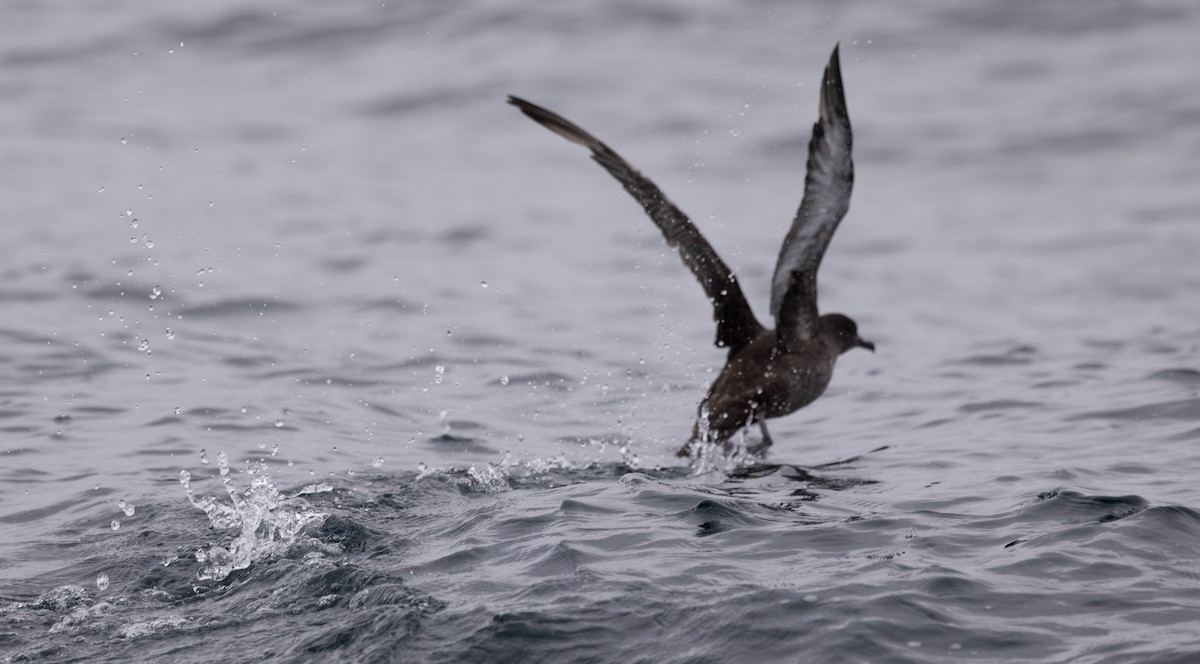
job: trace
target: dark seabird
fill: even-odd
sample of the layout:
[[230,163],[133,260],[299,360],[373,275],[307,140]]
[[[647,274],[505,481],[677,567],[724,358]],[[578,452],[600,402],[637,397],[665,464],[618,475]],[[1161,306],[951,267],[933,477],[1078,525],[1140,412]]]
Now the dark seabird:
[[844,96],[837,46],[823,74],[818,117],[810,140],[804,194],[791,228],[784,239],[772,279],[771,310],[776,329],[768,330],[757,321],[734,275],[686,215],[667,198],[658,187],[605,144],[563,117],[525,100],[510,96],[508,101],[533,120],[570,141],[590,149],[593,159],[612,175],[639,202],[701,284],[712,303],[717,327],[715,344],[728,350],[727,362],[702,401],[692,434],[677,456],[693,456],[701,443],[725,444],[740,430],[757,423],[764,439],[749,451],[760,454],[773,444],[764,420],[789,414],[816,400],[829,384],[838,355],[858,346],[874,351],[874,344],[859,337],[855,321],[839,313],[819,315],[817,305],[817,275],[820,262],[839,222],[848,209],[853,180],[851,127]]

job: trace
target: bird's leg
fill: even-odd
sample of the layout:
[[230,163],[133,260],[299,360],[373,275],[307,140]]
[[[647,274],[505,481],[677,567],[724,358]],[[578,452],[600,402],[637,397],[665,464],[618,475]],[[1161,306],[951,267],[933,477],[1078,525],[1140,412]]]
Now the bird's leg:
[[748,446],[747,451],[752,454],[757,455],[765,455],[765,452],[774,444],[767,429],[764,418],[758,422],[759,427],[762,434],[762,438],[760,442],[754,445]]

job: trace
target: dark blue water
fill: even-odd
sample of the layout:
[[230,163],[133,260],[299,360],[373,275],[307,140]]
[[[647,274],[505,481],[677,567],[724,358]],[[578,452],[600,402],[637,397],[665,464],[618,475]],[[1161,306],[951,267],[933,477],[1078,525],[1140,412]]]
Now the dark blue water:
[[[1200,660],[1200,450],[1200,188],[1200,10],[1185,2],[957,3],[624,3],[589,9],[514,3],[212,3],[194,6],[5,4],[0,16],[0,381],[0,661],[677,662],[1190,662]],[[531,123],[502,102],[515,93],[558,110],[610,142],[689,212],[732,268],[761,316],[779,243],[798,201],[821,67],[838,41],[855,135],[854,201],[821,269],[822,308],[851,314],[879,352],[845,354],[824,398],[771,426],[776,445],[765,462],[682,465],[671,455],[689,433],[696,405],[722,362],[702,292],[636,205],[579,150]]]

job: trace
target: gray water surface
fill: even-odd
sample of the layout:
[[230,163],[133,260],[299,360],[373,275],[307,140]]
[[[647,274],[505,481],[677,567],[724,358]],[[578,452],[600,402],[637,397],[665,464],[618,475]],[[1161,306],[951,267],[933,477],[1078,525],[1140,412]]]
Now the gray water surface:
[[[116,1],[101,4],[5,3],[0,17],[0,661],[439,661],[1190,662],[1200,657],[1200,574],[1200,321],[1200,8],[1186,2],[957,3],[625,2],[587,8],[514,2],[212,2],[191,6]],[[723,362],[703,292],[633,201],[579,149],[546,132],[503,103],[513,93],[559,111],[610,143],[686,210],[738,275],[753,307],[765,318],[772,263],[799,199],[822,66],[839,41],[857,163],[854,200],[821,269],[821,309],[851,314],[879,352],[845,354],[823,399],[771,426],[776,444],[765,466],[698,473],[671,456],[690,431],[696,405]]]

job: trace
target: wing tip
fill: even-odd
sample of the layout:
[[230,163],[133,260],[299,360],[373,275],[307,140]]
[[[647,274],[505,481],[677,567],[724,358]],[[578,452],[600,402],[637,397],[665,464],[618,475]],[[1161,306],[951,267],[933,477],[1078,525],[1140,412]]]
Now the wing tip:
[[824,73],[820,98],[820,116],[823,121],[839,120],[848,123],[848,112],[844,94],[844,87],[840,65],[840,42],[837,42],[832,52]]
[[840,41],[835,43],[835,46],[832,51],[826,69],[827,77],[831,72],[834,77],[840,81],[841,77],[840,68]]
[[602,152],[605,148],[600,141],[584,130],[552,111],[514,95],[508,95],[507,102],[515,106],[525,115],[547,129],[574,143],[584,146],[595,152]]
[[539,115],[544,115],[546,111],[539,106],[520,97],[509,94],[506,99],[507,103],[516,107],[523,113],[532,119],[538,120]]

